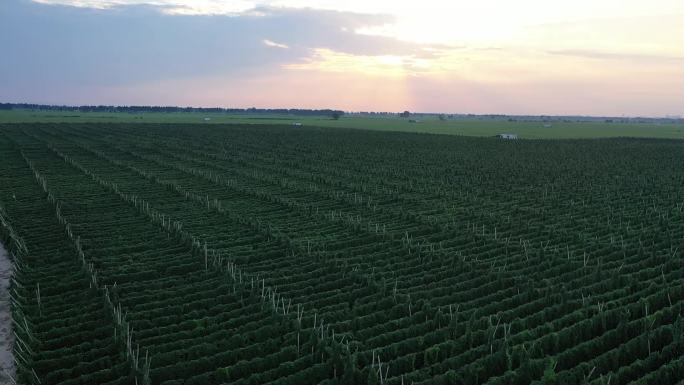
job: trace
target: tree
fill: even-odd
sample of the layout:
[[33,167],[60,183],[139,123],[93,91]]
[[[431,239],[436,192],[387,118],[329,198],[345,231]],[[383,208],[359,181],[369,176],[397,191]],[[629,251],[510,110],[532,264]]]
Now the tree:
[[403,118],[408,118],[410,117],[410,113],[409,111],[405,111],[401,113],[400,114],[399,116]]
[[342,113],[337,111],[333,112],[331,116],[333,120],[339,120],[342,115]]
[[440,121],[446,121],[447,118],[445,114],[439,114],[438,117]]

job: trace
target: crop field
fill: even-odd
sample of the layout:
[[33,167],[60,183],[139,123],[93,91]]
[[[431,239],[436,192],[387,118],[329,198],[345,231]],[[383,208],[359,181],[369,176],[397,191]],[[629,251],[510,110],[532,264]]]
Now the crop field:
[[27,384],[222,384],[241,385],[472,384],[651,385],[684,383],[684,141],[659,139],[540,140],[504,141],[488,138],[270,125],[230,125],[63,123],[0,124],[0,221],[2,242],[14,258],[15,271],[10,290],[18,381]]
[[482,137],[492,137],[502,133],[514,133],[525,139],[575,139],[628,137],[674,139],[684,139],[684,124],[678,123],[564,122],[553,122],[548,128],[542,121],[510,121],[481,118],[439,120],[437,115],[418,118],[419,123],[413,123],[408,119],[384,115],[373,117],[346,115],[337,121],[327,116],[296,116],[281,114],[238,114],[187,112],[145,112],[137,113],[115,112],[84,112],[62,111],[0,110],[0,123],[121,123],[216,124],[271,125],[276,124],[291,125],[298,122],[306,126],[332,128],[346,128],[382,131],[437,134]]

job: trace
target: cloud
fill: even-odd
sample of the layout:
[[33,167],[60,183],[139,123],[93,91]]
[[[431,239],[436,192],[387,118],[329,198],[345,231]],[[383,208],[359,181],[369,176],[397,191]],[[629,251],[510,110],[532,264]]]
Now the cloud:
[[195,0],[191,1],[173,0],[30,0],[36,3],[48,5],[68,6],[80,8],[90,8],[104,10],[109,10],[122,7],[131,6],[147,6],[156,8],[163,13],[179,15],[239,15],[254,9],[257,5],[256,1],[240,0],[232,0],[228,1],[214,0]]
[[289,49],[290,48],[288,45],[280,43],[277,43],[273,41],[268,39],[264,39],[263,41],[262,39],[263,44],[269,47],[285,49]]
[[324,48],[318,48],[313,50],[311,56],[300,62],[285,65],[284,68],[291,70],[296,70],[351,73],[358,73],[383,77],[401,77],[423,73],[431,68],[430,60],[417,57],[413,55],[356,55],[339,52]]
[[632,62],[655,62],[659,64],[670,62],[684,62],[684,57],[650,54],[627,53],[613,52],[591,51],[593,50],[567,49],[569,50],[547,51],[547,53],[554,55],[559,55],[601,60],[616,60]]
[[621,18],[608,16],[600,19],[580,20],[570,22],[538,24],[527,28],[521,39],[521,44],[529,47],[542,48],[546,51],[557,52],[575,52],[578,56],[611,58],[615,59],[620,56],[625,59],[636,59],[640,61],[651,58],[663,58],[684,57],[684,47],[681,43],[684,32],[684,11],[655,17],[647,16]]
[[[197,0],[0,0],[0,46],[4,47],[0,68],[0,101],[90,104],[170,104],[284,107],[329,107],[366,110],[408,110],[520,113],[616,113],[639,114],[682,113],[679,101],[684,99],[684,75],[681,14],[665,17],[578,21],[535,25],[506,40],[487,42],[468,40],[468,32],[506,36],[520,13],[529,9],[528,21],[549,11],[528,6],[538,0],[521,0],[526,6],[506,1],[506,9],[518,13],[496,12],[498,18],[506,18],[496,30],[497,18],[477,17],[500,0],[480,2],[447,2],[427,0],[419,6],[405,2],[354,0],[342,3],[335,0],[271,0],[257,1]],[[593,1],[577,0],[589,8]],[[381,13],[382,8],[392,10],[392,15]]]
[[[405,55],[420,51],[422,47],[388,38],[356,35],[352,31],[362,26],[386,23],[392,19],[385,16],[305,9],[255,8],[240,17],[222,16],[162,15],[157,7],[170,2],[150,1],[151,5],[129,5],[123,0],[97,2],[114,9],[83,8],[59,5],[47,5],[19,0],[5,0],[0,15],[0,40],[4,53],[0,66],[0,96],[8,97],[16,88],[69,87],[77,83],[81,87],[92,85],[118,85],[143,82],[152,82],[162,79],[217,75],[244,75],[279,70],[283,65],[300,61],[309,56],[312,48],[320,47],[355,55]],[[296,47],[262,38],[265,36],[278,36],[280,41],[297,42]]]

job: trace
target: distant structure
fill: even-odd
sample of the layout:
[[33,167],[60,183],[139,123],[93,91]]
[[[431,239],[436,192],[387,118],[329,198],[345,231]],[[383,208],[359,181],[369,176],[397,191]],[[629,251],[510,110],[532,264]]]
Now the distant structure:
[[495,136],[500,139],[513,140],[518,139],[518,135],[517,134],[509,133],[502,133]]
[[209,117],[205,117],[204,120],[206,122],[211,121],[211,118]]
[[549,123],[545,123],[547,124],[544,124],[544,128],[551,128],[552,126],[553,125]]
[[302,126],[302,123],[300,122],[294,122],[293,121],[292,126]]
[[411,119],[410,118],[409,123],[420,123],[420,120],[415,119]]

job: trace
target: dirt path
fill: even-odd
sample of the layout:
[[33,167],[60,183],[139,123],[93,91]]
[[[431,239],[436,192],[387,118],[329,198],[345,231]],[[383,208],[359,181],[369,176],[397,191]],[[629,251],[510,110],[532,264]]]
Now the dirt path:
[[12,329],[12,322],[10,310],[9,288],[12,269],[12,264],[9,256],[1,243],[0,246],[0,369],[0,385],[11,384],[14,382],[7,377],[8,374],[15,378],[15,367],[12,353],[14,339]]

